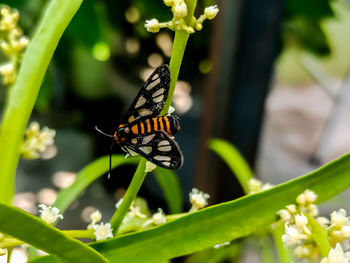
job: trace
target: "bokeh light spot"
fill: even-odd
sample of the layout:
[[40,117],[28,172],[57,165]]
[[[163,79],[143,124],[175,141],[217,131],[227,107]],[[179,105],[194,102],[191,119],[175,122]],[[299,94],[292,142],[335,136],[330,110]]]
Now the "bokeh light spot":
[[71,172],[63,171],[59,171],[55,173],[52,180],[54,185],[60,188],[66,188],[70,186],[75,180],[76,178],[76,174]]
[[132,23],[136,23],[140,18],[140,14],[139,11],[136,7],[132,6],[128,8],[125,12],[125,17],[128,22],[134,24]]
[[206,59],[202,60],[199,64],[199,70],[202,74],[206,74],[209,73],[212,69],[212,61],[209,59]]
[[38,193],[37,198],[38,196],[38,201],[40,204],[51,205],[54,203],[57,197],[57,193],[54,189],[48,188],[42,188]]
[[160,54],[156,53],[151,54],[148,58],[148,62],[149,66],[153,67],[151,68],[156,68],[163,64],[163,58]]
[[135,54],[139,52],[140,48],[140,44],[138,40],[139,39],[133,38],[128,38],[126,41],[125,46],[126,44],[126,49],[127,53],[131,54]]
[[97,208],[92,206],[88,206],[84,208],[81,213],[81,217],[83,221],[87,223],[91,221],[90,216],[91,214],[97,210]]
[[103,42],[99,42],[95,44],[92,49],[92,55],[96,60],[101,61],[107,61],[110,57],[110,48],[108,44],[109,43]]
[[170,57],[172,52],[172,40],[169,34],[167,33],[158,33],[156,37],[156,42],[157,46],[161,49],[165,56]]

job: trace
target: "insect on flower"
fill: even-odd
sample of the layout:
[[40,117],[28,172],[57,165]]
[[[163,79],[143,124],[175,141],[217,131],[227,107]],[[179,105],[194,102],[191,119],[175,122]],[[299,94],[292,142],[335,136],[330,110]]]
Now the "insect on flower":
[[[168,115],[158,116],[160,113],[167,99],[170,85],[170,72],[167,65],[163,65],[154,70],[154,71],[145,82],[124,117],[122,124],[119,125],[114,135],[105,134],[96,127],[96,130],[105,135],[114,138],[112,147],[114,142],[118,143],[122,149],[130,155],[134,152],[140,155],[149,161],[161,167],[169,169],[177,169],[181,167],[183,163],[183,156],[181,151],[173,136],[180,128],[179,122],[177,117]],[[111,154],[110,156],[110,171],[111,169]]]

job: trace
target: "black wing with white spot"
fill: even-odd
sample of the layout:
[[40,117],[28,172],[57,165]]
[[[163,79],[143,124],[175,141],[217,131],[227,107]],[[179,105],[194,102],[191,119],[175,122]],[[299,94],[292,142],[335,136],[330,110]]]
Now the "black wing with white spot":
[[122,145],[123,148],[129,148],[125,150],[127,151],[129,149],[137,153],[149,161],[161,167],[169,169],[177,169],[181,167],[183,163],[183,156],[181,151],[177,143],[166,133],[162,131],[154,131],[153,133],[145,135],[140,135],[129,140],[123,142]]
[[170,73],[168,65],[162,65],[155,70],[145,82],[138,94],[125,115],[124,119],[124,123],[130,123],[136,119],[147,116],[148,117],[153,117],[158,116],[162,109],[167,99],[170,85]]

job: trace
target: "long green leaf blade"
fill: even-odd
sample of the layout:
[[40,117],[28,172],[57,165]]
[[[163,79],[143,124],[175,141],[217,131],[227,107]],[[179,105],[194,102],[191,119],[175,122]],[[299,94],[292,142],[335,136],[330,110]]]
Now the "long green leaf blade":
[[90,247],[77,240],[74,239],[67,236],[54,227],[46,223],[40,219],[15,207],[2,204],[0,204],[0,232],[10,235],[35,247],[58,257],[65,262],[87,263],[104,262],[102,263],[108,262],[103,256]]
[[231,170],[237,177],[237,178],[245,192],[245,193],[249,193],[248,182],[253,176],[253,173],[245,160],[236,148],[225,140],[215,138],[210,140],[208,146],[212,150],[222,158],[224,162],[228,165]]
[[[109,161],[109,156],[105,156],[96,160],[88,165],[84,168],[77,174],[77,178],[73,184],[69,187],[60,191],[55,202],[52,206],[59,208],[62,214],[69,206],[79,195],[83,190],[95,180],[108,171],[109,167],[108,165]],[[137,157],[133,157],[125,158],[124,155],[119,154],[112,156],[112,168],[123,165],[134,164],[136,165],[140,159]]]
[[236,200],[213,206],[185,216],[176,220],[152,229],[115,238],[102,242],[94,243],[90,245],[112,262],[160,262],[167,259],[188,254],[208,248],[218,244],[239,238],[253,233],[258,230],[268,228],[277,218],[276,212],[289,204],[295,203],[296,197],[306,189],[314,191],[318,196],[317,202],[321,203],[335,196],[350,187],[350,153],[306,175],[257,194],[249,195]]
[[153,173],[155,174],[156,179],[158,182],[163,192],[165,198],[167,202],[170,213],[172,214],[181,212],[183,207],[183,200],[182,193],[178,178],[174,172],[170,170],[161,168],[158,167]]

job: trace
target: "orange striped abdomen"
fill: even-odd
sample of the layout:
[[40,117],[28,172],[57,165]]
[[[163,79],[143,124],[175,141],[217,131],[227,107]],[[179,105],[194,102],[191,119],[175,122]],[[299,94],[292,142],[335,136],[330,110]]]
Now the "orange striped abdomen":
[[133,123],[131,127],[130,126],[131,131],[134,135],[147,134],[149,134],[155,131],[161,130],[166,132],[167,133],[171,136],[173,136],[180,128],[177,118],[170,116],[160,116],[162,117],[158,117],[147,119],[146,119]]

